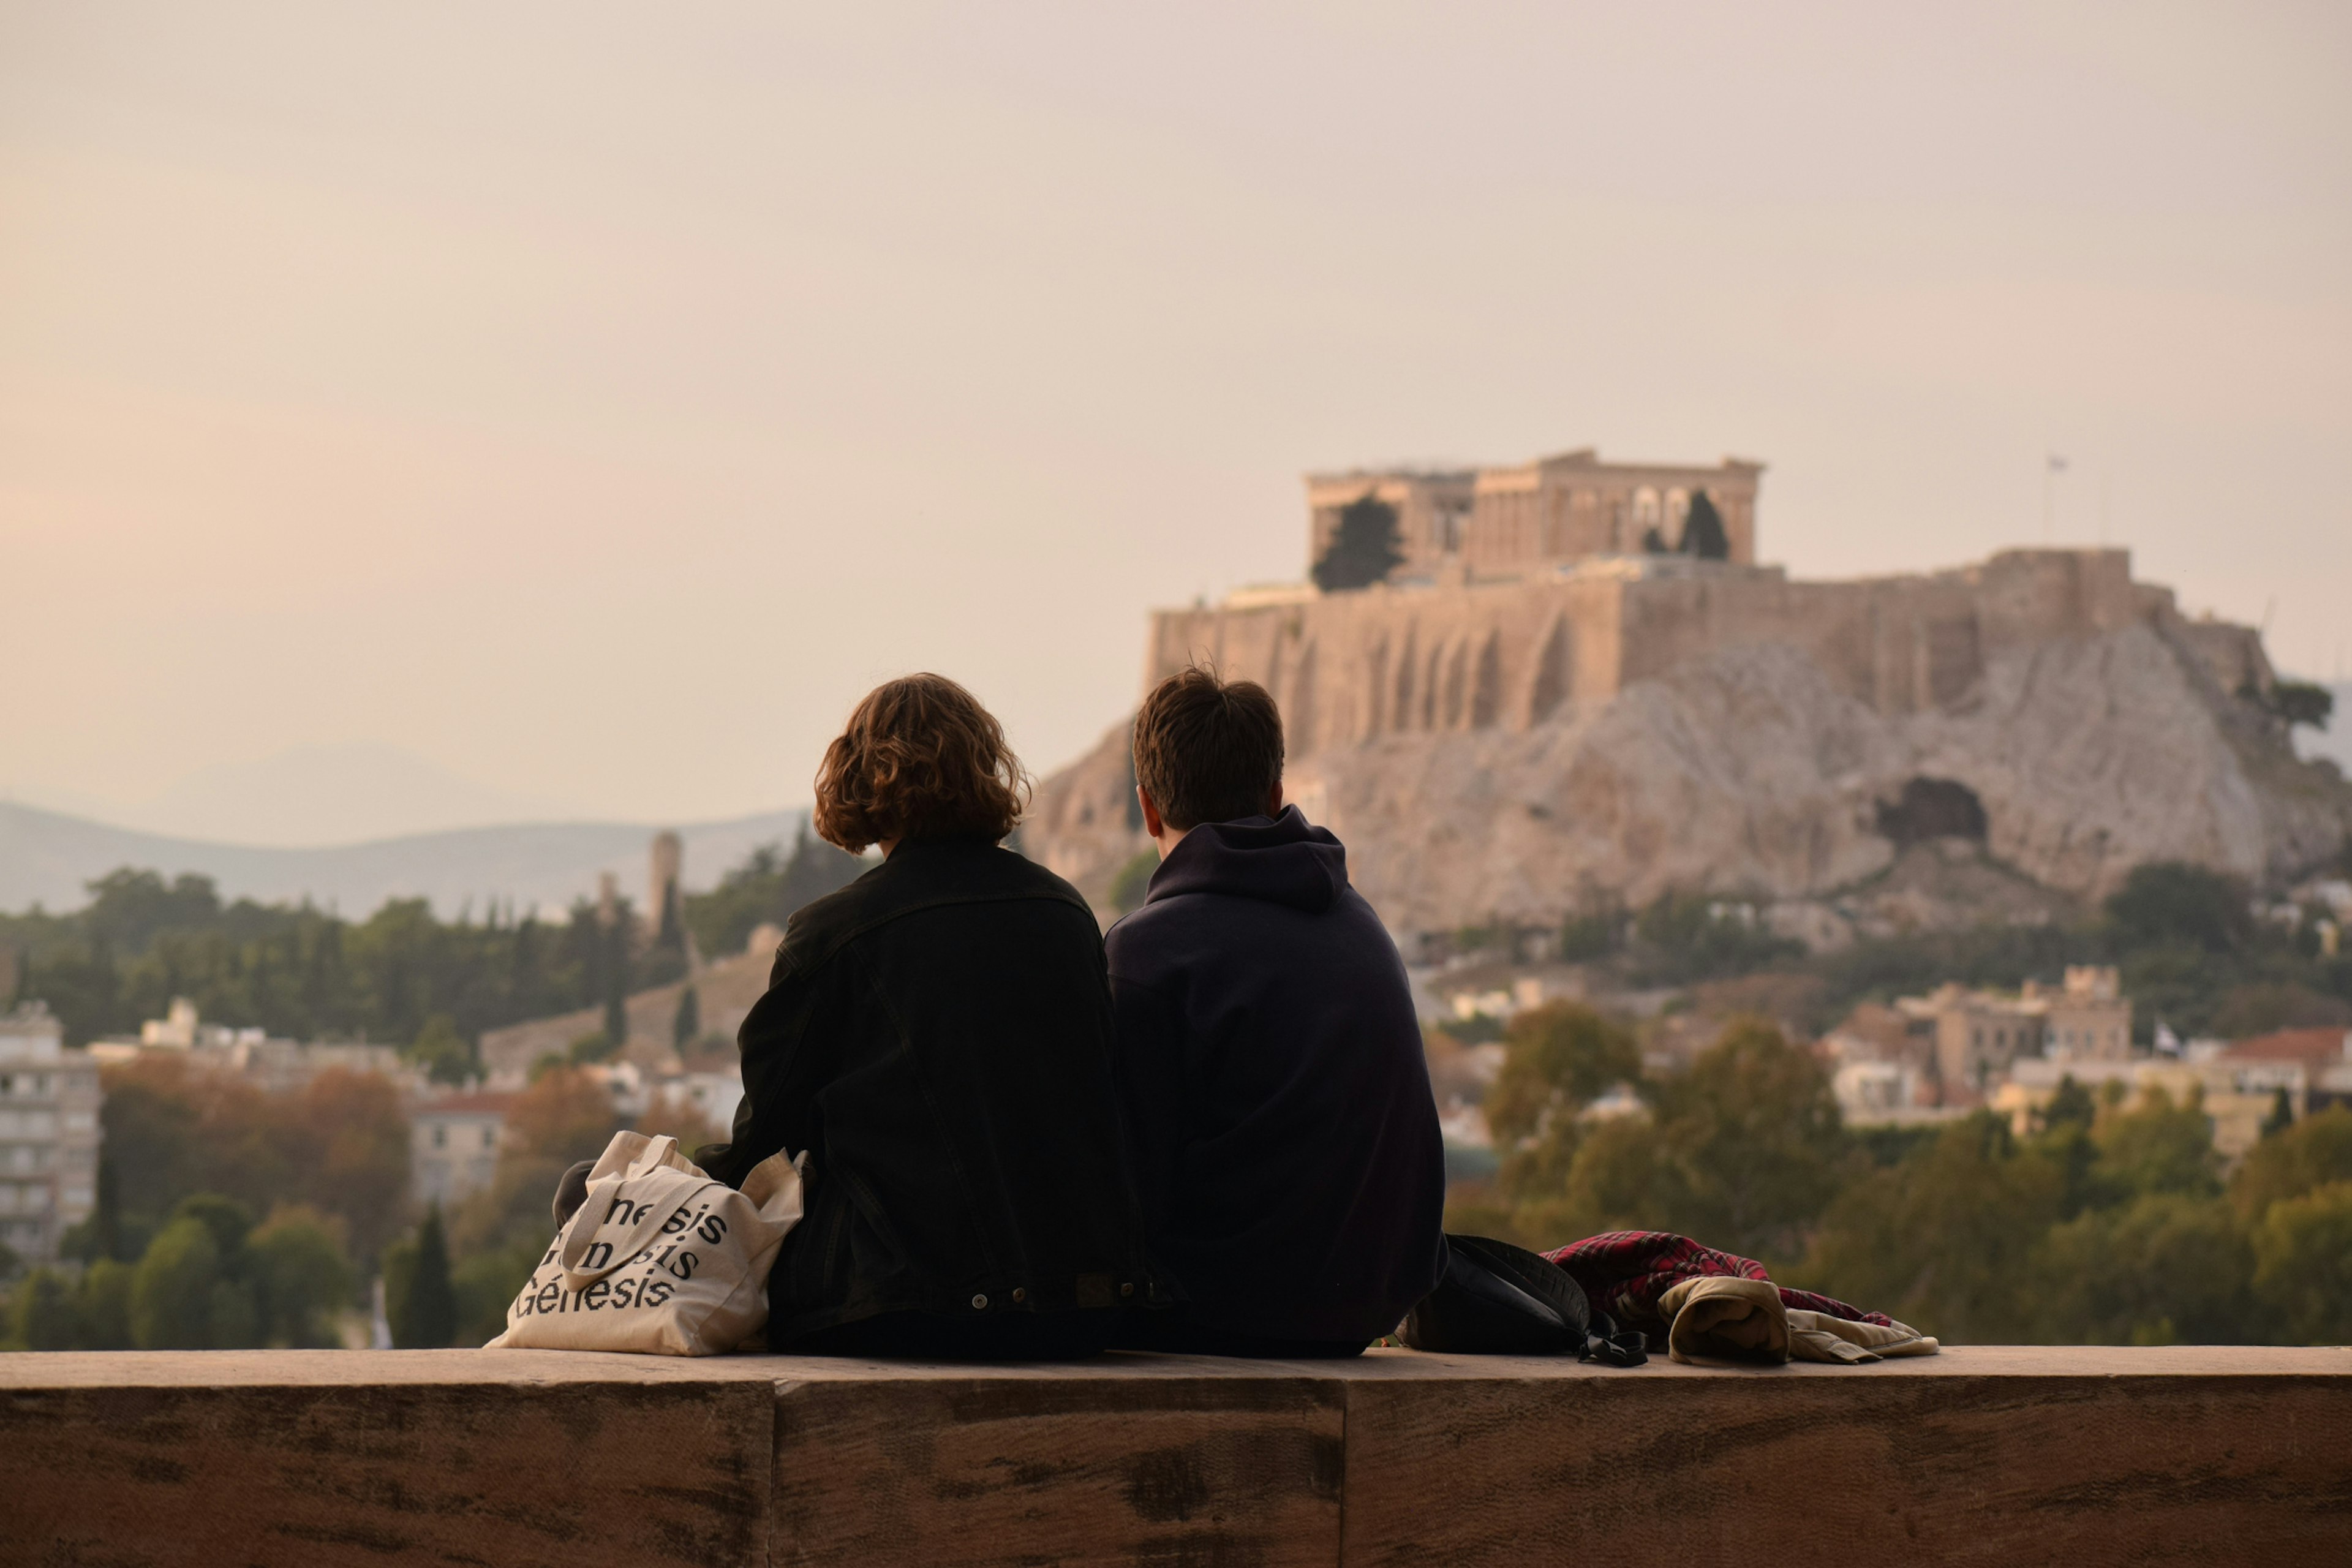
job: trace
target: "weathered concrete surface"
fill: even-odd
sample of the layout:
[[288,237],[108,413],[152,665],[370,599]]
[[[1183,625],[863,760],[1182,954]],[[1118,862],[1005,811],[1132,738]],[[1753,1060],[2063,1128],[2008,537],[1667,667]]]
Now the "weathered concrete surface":
[[244,1352],[0,1356],[0,1562],[15,1564],[790,1563],[1526,1563],[1591,1555],[1615,1564],[1752,1563],[1799,1554],[1818,1562],[2352,1562],[2352,1350],[1960,1348],[1934,1358],[1858,1368],[1604,1370],[1553,1361],[1374,1352],[1358,1363],[1286,1364],[1123,1355],[1067,1366],[936,1366],[750,1356],[699,1362],[542,1352]]

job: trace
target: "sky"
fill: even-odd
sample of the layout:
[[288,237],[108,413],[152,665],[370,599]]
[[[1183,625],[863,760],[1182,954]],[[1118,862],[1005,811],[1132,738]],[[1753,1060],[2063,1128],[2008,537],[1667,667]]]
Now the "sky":
[[[1802,577],[1935,568],[2040,542],[2122,543],[2188,606],[2263,625],[2283,668],[2326,679],[2352,668],[2352,9],[2336,5],[971,5],[0,4],[0,796],[205,836],[299,843],[515,814],[691,822],[804,803],[821,747],[874,681],[936,668],[980,693],[1039,773],[1082,753],[1134,700],[1148,609],[1304,573],[1305,470],[1399,461],[1512,462],[1589,444],[1609,459],[1761,458],[1760,552]],[[368,756],[386,758],[383,789],[329,789]]]

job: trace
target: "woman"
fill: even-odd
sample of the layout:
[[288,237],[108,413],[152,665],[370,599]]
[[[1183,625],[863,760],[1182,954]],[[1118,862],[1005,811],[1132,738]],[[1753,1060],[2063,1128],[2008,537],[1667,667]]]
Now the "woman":
[[1099,1351],[1119,1306],[1148,1296],[1136,1211],[1123,1165],[1111,1082],[1111,1014],[1099,929],[1085,900],[1064,880],[1001,846],[1020,815],[1028,784],[995,720],[957,682],[926,673],[887,683],[866,697],[825,754],[816,781],[815,831],[852,854],[879,844],[882,864],[793,916],[765,993],[739,1036],[745,1091],[730,1144],[702,1150],[698,1163],[732,1184],[778,1149],[809,1152],[807,1215],[785,1241],[771,1278],[770,1345],[780,1350],[861,1354],[1049,1356]]

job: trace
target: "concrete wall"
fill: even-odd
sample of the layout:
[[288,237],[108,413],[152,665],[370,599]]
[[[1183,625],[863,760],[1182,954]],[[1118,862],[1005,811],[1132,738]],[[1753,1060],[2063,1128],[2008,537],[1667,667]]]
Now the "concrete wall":
[[1358,1363],[1261,1363],[1120,1355],[1071,1366],[929,1366],[750,1356],[699,1362],[542,1352],[223,1352],[0,1357],[0,1563],[142,1564],[822,1564],[1123,1563],[1286,1565],[1604,1562],[1617,1567],[1773,1563],[2323,1563],[2352,1558],[2352,1350],[1957,1348],[1935,1358],[1853,1368],[1603,1370],[1559,1361],[1373,1352]]

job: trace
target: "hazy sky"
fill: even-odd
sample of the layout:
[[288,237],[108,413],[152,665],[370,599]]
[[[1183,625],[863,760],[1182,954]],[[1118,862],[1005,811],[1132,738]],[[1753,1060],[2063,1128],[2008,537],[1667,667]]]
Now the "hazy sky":
[[26,801],[129,807],[286,752],[412,752],[483,794],[585,815],[688,820],[803,802],[821,744],[874,679],[928,666],[967,680],[1042,772],[1086,748],[1135,695],[1146,608],[1303,571],[1302,470],[1398,458],[1510,461],[1590,443],[1609,458],[1763,458],[1762,553],[1807,576],[1937,566],[2041,538],[2044,454],[2063,453],[2056,537],[2125,542],[2189,605],[2268,624],[2279,662],[2323,677],[2352,659],[2352,6],[2313,5],[1209,6],[6,4],[0,28],[0,790]]

